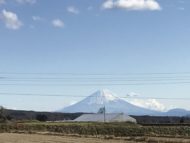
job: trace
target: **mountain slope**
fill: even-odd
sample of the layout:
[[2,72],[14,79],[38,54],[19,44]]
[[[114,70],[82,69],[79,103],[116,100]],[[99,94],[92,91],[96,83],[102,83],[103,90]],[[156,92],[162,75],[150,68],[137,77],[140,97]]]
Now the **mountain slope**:
[[190,116],[190,111],[184,109],[176,108],[177,109],[172,109],[162,115],[169,116]]
[[112,93],[108,90],[102,90],[94,93],[83,100],[75,104],[65,108],[61,110],[61,112],[72,113],[82,112],[89,113],[97,113],[99,109],[105,106],[106,108],[106,112],[109,113],[125,113],[131,115],[153,115],[160,114],[160,112],[143,108],[139,107],[129,103],[128,102],[117,97]]

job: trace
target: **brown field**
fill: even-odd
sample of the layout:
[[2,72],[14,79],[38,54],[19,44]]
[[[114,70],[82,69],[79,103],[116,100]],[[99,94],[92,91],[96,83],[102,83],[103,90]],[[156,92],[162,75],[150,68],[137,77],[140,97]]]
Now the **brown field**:
[[[127,141],[121,140],[110,140],[94,138],[84,138],[80,137],[66,136],[60,136],[46,135],[28,134],[17,134],[4,133],[0,134],[0,142],[3,143],[124,143]],[[132,143],[134,142],[130,142],[128,143]]]
[[136,124],[126,123],[89,123],[91,122],[83,123],[61,122],[50,123],[52,122],[15,122],[9,123],[0,124],[0,143],[138,143],[190,143],[190,126],[186,125],[153,125],[145,126]]
[[[1,133],[0,136],[0,142],[3,143],[138,143],[136,142],[141,143],[189,143],[190,141],[190,139],[171,138],[167,138],[149,137],[144,137],[128,138],[124,138],[118,139],[120,138],[114,139],[107,139],[95,138],[85,137],[67,136],[60,136],[52,135],[34,134],[24,134],[6,133]],[[132,140],[134,141],[129,141]]]

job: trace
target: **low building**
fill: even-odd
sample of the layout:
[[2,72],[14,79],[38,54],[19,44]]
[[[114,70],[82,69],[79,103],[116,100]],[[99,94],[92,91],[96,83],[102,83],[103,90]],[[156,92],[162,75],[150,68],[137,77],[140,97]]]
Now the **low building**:
[[103,121],[108,122],[131,122],[136,123],[136,119],[133,118],[125,114],[121,113],[113,113],[107,114],[109,113],[103,114],[97,113],[99,114],[84,114],[74,120],[76,122],[105,122]]

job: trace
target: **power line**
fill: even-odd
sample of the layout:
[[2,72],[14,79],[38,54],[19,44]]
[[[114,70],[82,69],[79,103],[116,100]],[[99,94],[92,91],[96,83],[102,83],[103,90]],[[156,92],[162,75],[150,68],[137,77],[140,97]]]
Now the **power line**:
[[25,93],[0,93],[0,95],[4,95],[8,96],[6,95],[11,96],[13,95],[18,96],[46,96],[49,97],[47,96],[52,97],[87,97],[85,96],[78,95],[64,94],[39,94]]
[[43,77],[29,76],[30,77],[26,76],[10,76],[0,77],[0,81],[5,81],[5,80],[9,81],[13,80],[17,81],[15,80],[129,80],[127,81],[136,80],[134,81],[143,80],[185,80],[190,79],[190,75],[186,76],[185,75],[183,75],[178,76],[137,76],[133,77],[129,76],[103,76],[105,77],[97,76],[98,77],[90,76],[79,76],[75,77],[71,76],[72,77],[68,76],[64,77],[60,76],[49,76],[51,77],[45,76],[47,77],[41,76]]
[[75,83],[71,84],[73,83],[65,84],[66,83],[61,84],[60,82],[60,84],[54,83],[56,84],[52,83],[47,83],[49,84],[45,83],[46,84],[38,83],[0,83],[1,86],[126,86],[141,85],[173,85],[184,84],[182,85],[186,84],[190,84],[190,82],[151,82],[147,83],[99,83],[101,84],[93,83]]
[[[1,96],[35,96],[50,97],[65,97],[72,98],[70,97],[75,98],[82,98],[80,97],[84,98],[89,97],[89,96],[76,95],[72,94],[40,94],[24,93],[0,93]],[[125,96],[119,97],[113,96],[120,99],[124,98],[122,99],[152,99],[167,100],[190,100],[190,98],[181,97],[179,98],[160,97],[129,97]],[[96,97],[95,98],[98,96],[90,96],[90,98]]]
[[100,75],[98,76],[103,75],[101,76],[110,75],[178,75],[183,74],[187,75],[185,74],[190,74],[190,72],[158,72],[142,73],[131,73],[133,72],[129,73],[66,73],[65,71],[65,73],[48,72],[50,73],[46,72],[32,72],[34,73],[30,72],[32,73],[28,72],[29,73],[25,72],[0,72],[1,75],[65,75],[80,76],[95,76]]
[[167,78],[163,77],[159,77],[161,78],[156,78],[140,79],[133,79],[125,78],[127,79],[123,78],[8,78],[0,79],[0,81],[49,81],[47,80],[54,81],[68,81],[66,82],[71,81],[164,81],[169,80],[173,81],[178,80],[176,81],[183,80],[190,80],[190,78],[180,78],[170,77],[172,78],[165,77]]
[[100,76],[100,73],[99,76],[92,76],[92,74],[86,75],[82,75],[82,76],[79,74],[75,74],[78,76],[65,76],[55,75],[51,76],[49,75],[44,77],[44,74],[43,76],[39,76],[38,74],[37,78],[35,74],[35,76],[30,75],[24,76],[24,75],[20,73],[21,75],[22,76],[14,75],[2,76],[0,77],[0,81],[38,81],[42,80],[47,81],[47,80],[62,81],[60,80],[69,81],[79,81],[77,80],[83,81],[87,80],[96,81],[100,80],[101,81],[168,81],[166,80],[171,81],[190,80],[190,75],[166,75],[163,76],[159,75],[141,75],[137,76],[123,75],[108,75]]

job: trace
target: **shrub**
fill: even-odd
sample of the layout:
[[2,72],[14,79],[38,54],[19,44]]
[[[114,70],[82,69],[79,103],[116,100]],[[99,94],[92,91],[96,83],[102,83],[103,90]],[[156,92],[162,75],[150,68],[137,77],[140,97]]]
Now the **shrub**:
[[36,120],[43,122],[47,121],[48,117],[46,115],[42,114],[38,114],[36,117]]

